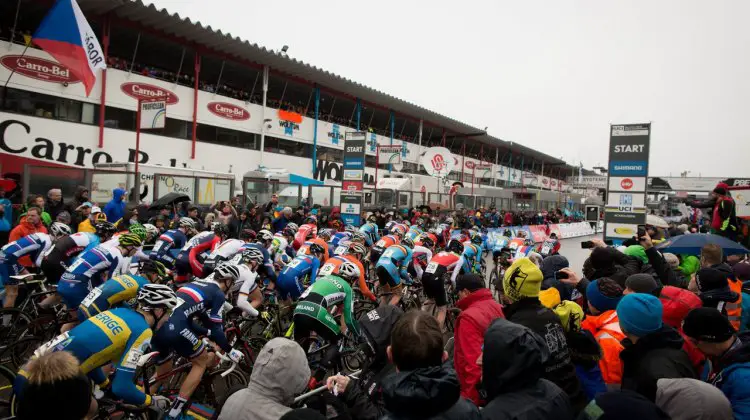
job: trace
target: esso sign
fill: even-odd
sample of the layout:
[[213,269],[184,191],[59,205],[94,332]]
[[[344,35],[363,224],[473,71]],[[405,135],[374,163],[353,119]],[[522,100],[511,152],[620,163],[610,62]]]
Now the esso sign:
[[622,190],[629,190],[633,187],[633,183],[632,179],[628,178],[623,178],[625,179],[621,180],[620,186],[624,189]]
[[31,56],[11,55],[5,55],[0,60],[2,65],[10,70],[25,76],[38,80],[54,83],[77,83],[81,81],[71,73],[69,68],[57,62]]
[[245,109],[235,105],[229,103],[219,102],[211,102],[207,104],[208,110],[213,114],[220,117],[231,120],[235,120],[239,121],[248,120],[250,117],[250,113]]
[[175,93],[157,86],[144,83],[131,82],[121,84],[121,88],[122,92],[131,97],[139,100],[152,99],[164,99],[168,105],[173,105],[179,103],[179,98]]

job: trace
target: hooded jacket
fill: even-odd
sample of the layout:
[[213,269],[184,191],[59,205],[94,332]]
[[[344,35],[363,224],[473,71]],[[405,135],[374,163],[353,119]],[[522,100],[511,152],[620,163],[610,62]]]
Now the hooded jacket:
[[737,340],[724,355],[718,358],[707,358],[707,365],[703,379],[720,389],[730,401],[735,418],[740,419],[750,419],[750,382],[750,333],[744,333],[739,335]]
[[602,350],[593,335],[588,330],[566,331],[566,338],[571,354],[571,359],[575,367],[577,375],[581,383],[588,401],[592,399],[598,394],[607,392],[607,387],[603,379],[602,372],[599,366],[599,363],[602,357]]
[[382,384],[385,407],[388,412],[382,419],[469,419],[480,419],[479,410],[475,405],[460,396],[460,385],[455,372],[449,362],[441,366],[399,372],[384,379]]
[[665,324],[675,328],[684,340],[683,349],[688,355],[696,371],[700,372],[706,357],[684,334],[682,330],[682,323],[687,315],[691,310],[702,306],[702,301],[696,294],[687,290],[671,286],[665,286],[660,290],[659,299],[662,303],[663,311],[662,319]]
[[542,290],[543,290],[553,287],[557,288],[560,293],[561,300],[572,300],[572,292],[575,287],[561,283],[555,276],[557,272],[570,266],[569,262],[566,257],[559,255],[553,255],[543,259],[540,268],[543,274]]
[[642,263],[639,259],[632,257],[626,255],[614,248],[609,247],[605,248],[595,248],[588,259],[584,262],[583,271],[584,276],[588,279],[595,280],[604,277],[609,277],[616,281],[624,288],[626,279],[629,275],[640,273]]
[[[41,222],[37,225],[34,225],[27,221],[25,216],[20,219],[19,224],[10,231],[8,243],[12,242],[34,233],[48,233],[47,229]],[[19,264],[25,267],[33,267],[33,264],[28,254],[18,259]]]
[[602,349],[603,356],[599,363],[603,379],[605,383],[611,386],[620,384],[622,380],[622,362],[620,359],[620,354],[623,348],[621,341],[626,338],[620,327],[617,313],[613,310],[609,310],[597,315],[589,315],[582,321],[582,328],[592,333]]
[[544,377],[557,385],[565,391],[570,399],[574,411],[579,412],[586,404],[586,397],[583,391],[571,360],[570,354],[562,325],[558,316],[549,309],[543,306],[537,298],[524,298],[506,307],[504,311],[507,319],[513,322],[526,326],[545,340],[550,356],[545,367]]
[[628,337],[621,342],[624,347],[620,354],[623,364],[622,389],[635,391],[654,402],[657,388],[656,383],[659,378],[695,378],[696,374],[688,355],[682,350],[683,340],[677,331],[668,326],[663,326],[660,330],[639,338],[635,344]]
[[261,350],[255,362],[247,388],[237,391],[228,398],[223,407],[219,416],[219,420],[277,420],[289,411],[296,395],[304,391],[311,374],[304,350],[295,342],[284,338],[277,337],[268,342]]
[[115,188],[113,191],[113,199],[107,203],[103,210],[106,216],[108,221],[112,221],[113,223],[119,220],[124,217],[126,207],[126,203],[124,199],[124,196],[126,192],[125,189],[119,188]]
[[454,329],[454,364],[461,386],[461,395],[479,405],[480,400],[477,385],[481,380],[481,369],[476,362],[482,352],[481,348],[485,332],[493,320],[500,317],[504,317],[500,304],[495,300],[490,290],[485,288],[473,292],[456,303],[457,307],[462,311],[456,319]]
[[656,404],[674,419],[687,420],[724,420],[734,418],[731,405],[725,396],[715,387],[699,380],[686,378],[670,379],[665,378],[657,380]]
[[485,335],[482,371],[484,387],[487,393],[488,403],[482,411],[482,418],[487,419],[516,419],[523,420],[546,419],[573,419],[573,412],[566,393],[555,384],[543,378],[545,365],[549,356],[546,342],[528,328],[499,318],[491,324]]

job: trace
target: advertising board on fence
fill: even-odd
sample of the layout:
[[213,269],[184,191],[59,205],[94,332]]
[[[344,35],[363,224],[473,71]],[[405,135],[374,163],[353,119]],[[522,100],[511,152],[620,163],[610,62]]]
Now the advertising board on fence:
[[341,213],[341,217],[344,223],[358,226],[361,224],[362,196],[364,177],[366,137],[367,133],[363,132],[345,132],[345,139],[343,161],[343,171],[347,174],[349,179],[343,183],[340,195]]

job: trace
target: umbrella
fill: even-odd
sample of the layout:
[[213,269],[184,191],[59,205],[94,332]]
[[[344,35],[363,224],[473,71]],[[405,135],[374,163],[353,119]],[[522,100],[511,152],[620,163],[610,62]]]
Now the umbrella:
[[663,252],[668,252],[678,254],[694,255],[696,256],[700,255],[702,247],[708,244],[717,244],[722,248],[724,255],[748,254],[750,251],[738,243],[721,236],[712,234],[689,234],[687,235],[680,235],[669,239],[657,245],[656,248]]
[[182,202],[191,201],[190,197],[184,194],[174,192],[170,192],[153,202],[149,208],[149,210],[154,210],[166,206],[172,206]]
[[659,228],[668,228],[669,226],[667,222],[662,218],[658,216],[650,214],[648,214],[647,217],[646,224],[649,225]]

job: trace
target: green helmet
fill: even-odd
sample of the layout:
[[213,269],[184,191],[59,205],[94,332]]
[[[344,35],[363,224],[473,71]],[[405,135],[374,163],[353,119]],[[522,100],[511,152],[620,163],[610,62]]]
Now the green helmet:
[[146,241],[147,235],[147,231],[145,227],[139,223],[135,223],[130,225],[128,229],[129,233],[134,234],[138,236],[142,242]]
[[119,245],[125,247],[129,246],[140,247],[142,244],[142,240],[138,235],[131,233],[121,234],[118,238]]
[[143,260],[139,265],[139,273],[144,274],[155,273],[160,280],[164,280],[168,278],[169,271],[167,269],[164,264],[158,261],[150,260]]

